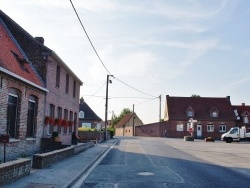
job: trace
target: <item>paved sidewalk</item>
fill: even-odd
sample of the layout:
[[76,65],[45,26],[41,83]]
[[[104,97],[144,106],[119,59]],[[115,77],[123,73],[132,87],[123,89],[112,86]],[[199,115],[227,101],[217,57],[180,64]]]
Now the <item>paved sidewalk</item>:
[[64,188],[71,187],[74,182],[100,158],[103,153],[107,150],[115,143],[116,139],[111,139],[104,142],[100,143],[89,149],[85,151],[73,156],[63,160],[63,161],[54,164],[44,169],[32,170],[31,174],[20,179],[7,185],[3,186],[3,188]]

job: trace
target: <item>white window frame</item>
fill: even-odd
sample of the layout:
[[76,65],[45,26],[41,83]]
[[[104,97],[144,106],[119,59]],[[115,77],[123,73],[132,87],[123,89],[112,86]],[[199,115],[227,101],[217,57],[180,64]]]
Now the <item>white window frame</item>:
[[176,127],[177,132],[182,132],[183,130],[183,124],[177,124]]
[[249,117],[247,116],[243,116],[243,121],[245,124],[249,123]]
[[226,132],[226,125],[219,125],[219,132]]
[[208,124],[207,127],[207,132],[214,132],[214,124]]
[[188,111],[188,117],[193,117],[193,113],[194,115],[193,111]]
[[217,116],[218,118],[218,112],[214,111],[213,113],[212,111],[212,117],[216,118]]
[[80,111],[79,114],[79,118],[84,118],[85,116],[85,115],[84,111]]

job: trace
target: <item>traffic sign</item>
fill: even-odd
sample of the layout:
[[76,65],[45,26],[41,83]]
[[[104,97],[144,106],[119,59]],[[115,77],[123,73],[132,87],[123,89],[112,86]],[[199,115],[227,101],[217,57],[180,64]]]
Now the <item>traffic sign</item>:
[[192,133],[193,132],[193,128],[190,127],[189,129],[189,133]]

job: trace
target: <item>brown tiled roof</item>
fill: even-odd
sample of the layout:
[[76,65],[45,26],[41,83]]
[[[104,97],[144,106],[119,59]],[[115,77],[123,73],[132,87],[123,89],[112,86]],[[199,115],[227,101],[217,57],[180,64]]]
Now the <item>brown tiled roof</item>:
[[8,74],[12,74],[16,75],[15,77],[22,79],[24,78],[25,80],[29,81],[38,86],[44,87],[44,85],[42,81],[30,63],[25,56],[25,55],[21,49],[15,41],[15,40],[4,24],[0,17],[0,44],[1,48],[0,53],[0,67],[3,67],[2,71],[4,71]]
[[130,119],[133,115],[133,113],[129,113],[129,114],[124,115],[122,119],[117,123],[115,127],[118,128],[122,128]]
[[[244,104],[240,105],[234,105],[232,106],[234,111],[235,118],[237,119],[237,122],[241,122],[242,124],[243,120],[242,116],[247,115],[249,115],[250,113],[250,106],[247,106]],[[236,118],[238,117],[239,119]]]
[[211,108],[216,108],[219,112],[219,118],[216,119],[219,120],[235,120],[235,116],[234,115],[232,106],[229,97],[222,98],[218,98],[196,97],[171,97],[167,95],[166,98],[166,106],[168,110],[168,115],[170,120],[186,120],[190,118],[186,114],[186,110],[191,106],[195,113],[194,119],[201,120],[215,120],[215,118],[211,118],[210,113]]

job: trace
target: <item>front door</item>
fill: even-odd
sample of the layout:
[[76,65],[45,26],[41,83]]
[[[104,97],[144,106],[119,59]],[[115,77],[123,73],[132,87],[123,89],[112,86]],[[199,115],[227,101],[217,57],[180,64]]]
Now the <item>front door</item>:
[[203,125],[199,124],[197,126],[197,137],[202,137],[202,126]]

